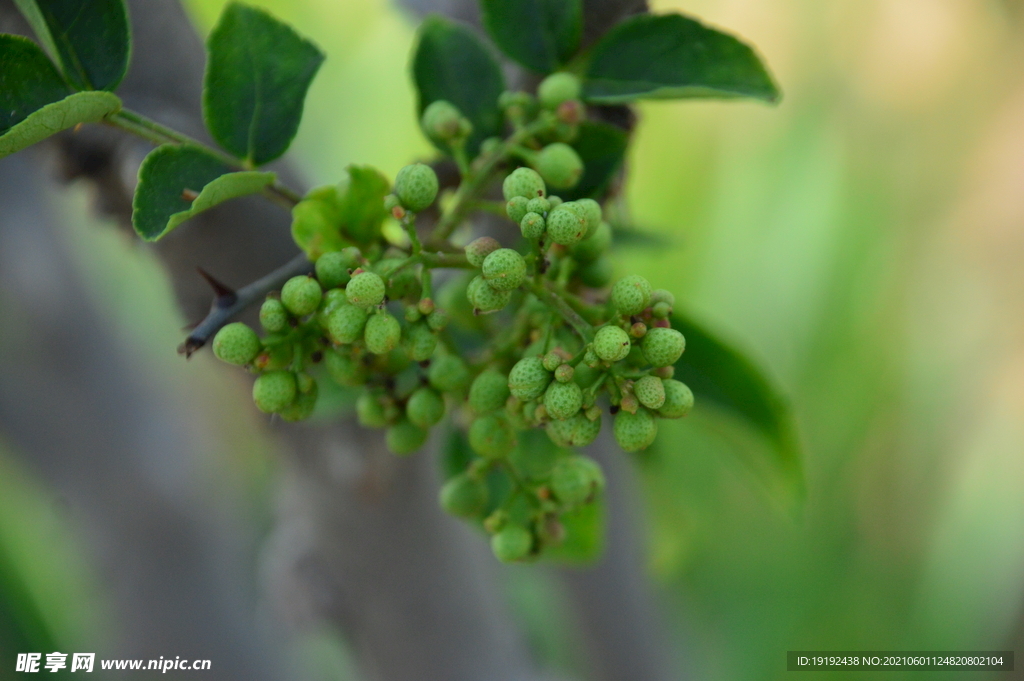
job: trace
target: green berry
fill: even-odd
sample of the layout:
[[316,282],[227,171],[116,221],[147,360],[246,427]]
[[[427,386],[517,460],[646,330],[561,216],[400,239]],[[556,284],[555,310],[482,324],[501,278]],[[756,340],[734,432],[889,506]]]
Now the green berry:
[[560,459],[551,471],[551,488],[558,500],[563,504],[569,507],[577,506],[587,501],[595,490],[594,467],[589,459],[578,455],[574,455]]
[[520,223],[522,235],[528,240],[535,241],[541,238],[545,233],[545,220],[543,216],[535,212],[527,212]]
[[642,405],[656,411],[664,404],[666,398],[665,389],[662,380],[655,376],[648,375],[641,378],[634,385],[634,394]]
[[434,170],[425,164],[417,163],[403,167],[398,173],[395,182],[395,192],[405,209],[414,212],[419,212],[430,206],[436,198],[439,186],[437,176]]
[[397,196],[394,194],[389,194],[384,197],[383,203],[385,211],[392,215],[395,209],[400,207],[401,203]]
[[279,299],[267,298],[261,306],[259,314],[259,318],[261,325],[267,332],[274,333],[281,332],[288,328],[289,324],[289,315],[286,309]]
[[631,275],[618,280],[612,290],[611,299],[613,304],[622,315],[627,316],[640,314],[649,304],[652,290],[648,280],[638,275]]
[[437,100],[428,105],[424,110],[420,122],[425,133],[432,139],[439,141],[450,141],[464,137],[469,133],[465,131],[462,113],[450,102],[443,100]]
[[463,389],[468,385],[470,378],[469,369],[461,358],[455,355],[441,355],[432,361],[427,373],[430,385],[442,392],[455,392]]
[[368,373],[362,363],[352,358],[350,354],[328,349],[324,355],[324,361],[328,374],[340,385],[348,387],[357,387],[366,383]]
[[641,342],[644,357],[653,367],[663,367],[673,365],[681,356],[685,348],[685,339],[681,333],[675,329],[656,327],[648,331]]
[[681,418],[687,415],[694,405],[694,395],[688,386],[681,382],[673,379],[664,379],[663,384],[666,399],[658,411],[659,416],[672,419]]
[[636,452],[644,449],[654,442],[657,434],[657,423],[650,412],[641,407],[637,409],[636,413],[632,414],[624,410],[618,412],[615,416],[613,430],[615,438],[621,448],[628,452]]
[[358,397],[356,401],[356,412],[359,423],[366,427],[377,428],[381,428],[386,426],[389,420],[382,400],[379,394],[364,390]]
[[499,291],[510,291],[518,287],[524,282],[526,275],[526,263],[522,256],[514,249],[502,248],[493,252],[486,257],[482,266],[483,277],[491,287]]
[[587,286],[593,288],[602,288],[607,285],[611,281],[614,271],[614,267],[610,259],[606,256],[602,256],[592,262],[586,264],[577,271],[577,275],[582,283]]
[[551,210],[551,202],[546,198],[542,197],[538,197],[529,200],[527,207],[528,212],[536,213],[542,215]]
[[559,105],[566,101],[579,99],[582,87],[579,78],[572,74],[563,72],[550,74],[539,84],[537,92],[539,101],[547,109],[557,109]]
[[468,437],[471,448],[478,454],[487,458],[501,458],[507,456],[515,446],[515,434],[507,418],[498,412],[477,417],[470,426]]
[[498,560],[508,563],[519,561],[527,557],[532,550],[534,541],[532,533],[526,528],[521,525],[509,524],[491,538],[491,548]]
[[317,278],[324,289],[331,289],[345,286],[350,281],[351,277],[349,270],[354,268],[358,264],[347,249],[342,251],[333,251],[325,253],[318,258],[315,266]]
[[612,231],[608,223],[600,222],[591,235],[570,247],[570,252],[573,258],[579,262],[588,263],[595,261],[607,251],[612,241]]
[[318,387],[316,382],[312,381],[311,385],[304,391],[300,391],[292,403],[279,412],[282,419],[286,421],[293,422],[301,421],[310,418],[315,410],[318,397]]
[[545,369],[552,372],[554,371],[562,364],[563,360],[562,356],[558,352],[552,351],[546,354],[541,358]]
[[493,252],[501,248],[500,243],[495,239],[491,237],[480,237],[469,243],[465,248],[467,258],[472,266],[478,268],[482,266],[485,258]]
[[525,215],[529,212],[529,207],[530,200],[523,196],[514,196],[506,202],[506,213],[510,219],[519,224]]
[[231,364],[243,366],[253,361],[261,350],[261,342],[255,331],[242,322],[235,322],[226,325],[219,330],[213,339],[213,352],[218,359]]
[[575,150],[567,144],[559,142],[548,145],[533,156],[531,164],[547,184],[557,188],[570,188],[576,185],[582,175],[584,168],[583,162]]
[[488,489],[485,483],[462,473],[448,480],[442,487],[439,495],[442,508],[447,512],[458,517],[469,518],[477,517],[486,510],[489,497]]
[[331,312],[327,318],[326,330],[331,341],[337,344],[349,344],[354,342],[362,336],[367,322],[367,313],[363,308],[347,304],[338,307]]
[[587,446],[595,440],[600,432],[601,425],[600,412],[598,418],[592,421],[581,412],[568,419],[551,421],[545,426],[550,439],[559,447],[580,447]]
[[382,355],[386,354],[397,347],[401,338],[401,327],[399,321],[392,315],[385,310],[380,313],[372,316],[367,320],[364,333],[364,339],[367,348],[372,354]]
[[382,278],[374,272],[364,271],[352,277],[346,288],[346,295],[350,304],[363,308],[367,308],[378,305],[385,299],[385,284]]
[[574,201],[575,208],[586,221],[588,238],[593,235],[602,222],[603,216],[602,209],[599,203],[593,199],[587,198],[583,198]]
[[512,395],[522,400],[532,400],[542,395],[552,379],[551,373],[544,368],[542,359],[538,357],[528,357],[520,360],[512,369],[509,375],[508,386]]
[[387,429],[385,436],[386,445],[391,452],[398,455],[406,455],[414,452],[422,447],[428,436],[428,431],[404,419]]
[[666,302],[656,302],[652,307],[653,316],[657,319],[666,319],[672,314],[672,307]]
[[675,305],[675,296],[670,291],[663,289],[654,289],[651,294],[651,303],[654,304],[663,302],[668,304],[671,307]]
[[551,195],[547,197],[549,204],[549,212],[554,210],[564,203],[563,199],[560,196]]
[[546,196],[546,185],[541,176],[533,169],[521,167],[515,170],[506,177],[503,183],[503,194],[506,201],[510,201],[514,197],[523,197],[529,199]]
[[510,394],[508,386],[508,378],[503,374],[495,370],[486,370],[477,376],[470,388],[468,401],[471,408],[478,414],[483,414],[500,409],[504,406]]
[[391,299],[400,299],[418,296],[420,292],[420,279],[412,267],[405,267],[393,278],[390,273],[405,264],[406,258],[384,258],[371,268],[385,280],[387,293]]
[[575,369],[569,364],[562,364],[557,367],[554,373],[555,380],[561,383],[567,383],[573,381],[575,373]]
[[441,421],[445,413],[445,404],[443,398],[435,391],[428,387],[421,387],[412,393],[406,405],[406,413],[410,422],[422,428],[429,428]]
[[482,276],[476,276],[467,289],[467,297],[473,306],[476,313],[489,313],[497,311],[505,307],[511,300],[512,292],[495,290]]
[[344,289],[336,289],[328,289],[324,295],[319,309],[317,313],[317,321],[322,328],[326,331],[329,316],[337,309],[343,306],[351,306],[347,299]]
[[418,323],[413,325],[405,336],[409,356],[413,361],[420,362],[428,360],[433,354],[438,342],[436,334],[424,323]]
[[549,213],[547,220],[547,234],[554,243],[567,246],[571,246],[581,241],[586,233],[586,222],[579,212],[571,208],[569,203],[564,203],[558,208]]
[[550,416],[555,419],[567,419],[577,414],[582,406],[583,398],[580,386],[574,382],[562,383],[554,380],[549,385],[544,395],[544,404]]
[[322,296],[322,288],[315,278],[304,275],[290,278],[281,289],[281,301],[287,310],[295,316],[300,317],[311,314],[319,307]]
[[297,392],[296,380],[294,374],[288,371],[278,370],[267,372],[259,376],[253,384],[253,398],[257,408],[266,413],[276,413],[282,411],[295,400]]
[[427,317],[427,321],[429,328],[436,332],[438,332],[444,329],[450,321],[450,317],[447,312],[443,309],[438,308],[432,312]]
[[629,353],[631,344],[628,334],[619,327],[610,325],[601,328],[595,335],[593,343],[594,352],[600,359],[611,362],[623,360]]

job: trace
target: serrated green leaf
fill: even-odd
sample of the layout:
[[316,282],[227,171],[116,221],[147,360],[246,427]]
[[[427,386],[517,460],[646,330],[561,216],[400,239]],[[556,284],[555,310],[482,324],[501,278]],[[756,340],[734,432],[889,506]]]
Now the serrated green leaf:
[[471,157],[477,153],[480,142],[487,137],[501,135],[504,127],[503,117],[496,100],[505,88],[504,78],[499,65],[488,49],[469,27],[435,16],[426,18],[420,27],[417,45],[413,55],[412,72],[419,97],[418,110],[420,114],[431,103],[438,100],[446,100],[456,106],[473,125],[473,132],[466,144]]
[[21,36],[0,34],[0,119],[0,135],[5,133],[48,104],[62,100],[71,92],[50,60],[34,42]]
[[585,121],[580,124],[578,136],[570,145],[576,150],[584,164],[584,172],[578,183],[570,189],[558,193],[565,200],[599,196],[605,192],[624,161],[629,139],[628,134],[620,128],[603,122]]
[[108,92],[97,91],[74,93],[57,102],[49,104],[34,112],[0,136],[0,158],[4,157],[41,141],[57,133],[82,123],[97,122],[121,109],[122,104],[119,98]]
[[[749,357],[690,317],[677,311],[672,317],[672,327],[680,331],[686,339],[686,350],[675,366],[675,378],[687,384],[694,393],[698,408],[712,407],[740,420],[757,433],[769,444],[772,458],[764,468],[795,506],[803,501],[805,487],[801,448],[794,416],[788,401],[781,391]],[[757,473],[763,472],[759,465]]]
[[227,6],[207,42],[208,59],[204,78],[203,114],[207,127],[216,141],[229,152],[255,165],[261,165],[282,155],[288,148],[298,129],[308,88],[325,57],[316,46],[264,11],[236,3]]
[[130,30],[124,0],[14,0],[43,44],[60,65],[66,79],[77,90],[113,90],[122,80],[127,70],[130,53]]
[[706,26],[694,19],[677,14],[663,15],[635,15],[616,26],[594,46],[585,74],[584,99],[597,103],[626,103],[641,99],[710,97],[715,98],[749,97],[775,103],[780,94],[762,62],[751,47],[730,35]]
[[524,66],[540,73],[550,73],[568,61],[578,49],[582,32],[582,4],[580,0],[481,0],[484,26],[496,44],[504,53]]
[[201,212],[230,199],[258,192],[277,178],[274,174],[251,171],[236,172],[201,148],[184,145],[163,145],[153,150],[144,160],[139,171],[139,180],[134,196],[132,221],[137,233],[146,241],[155,241],[163,237],[178,225]]
[[605,534],[606,511],[603,495],[599,495],[593,501],[578,507],[558,517],[565,531],[565,539],[561,545],[545,548],[543,557],[553,561],[574,564],[591,563],[602,555],[605,545]]

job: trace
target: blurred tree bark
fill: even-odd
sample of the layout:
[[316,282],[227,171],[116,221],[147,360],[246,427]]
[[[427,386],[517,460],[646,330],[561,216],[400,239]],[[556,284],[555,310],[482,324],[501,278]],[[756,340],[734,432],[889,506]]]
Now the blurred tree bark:
[[[137,378],[137,358],[103,324],[75,277],[45,198],[55,191],[49,172],[57,164],[64,179],[85,178],[97,186],[98,207],[128,227],[135,174],[149,145],[93,125],[40,148],[0,161],[0,313],[0,436],[9,439],[39,474],[70,500],[96,534],[124,635],[117,648],[126,657],[184,654],[212,658],[219,679],[285,678],[279,647],[255,623],[253,596],[238,586],[254,579],[246,522],[222,514],[183,485],[165,485],[153,470],[185,481],[195,474],[186,452],[204,448],[179,421],[189,416]],[[385,452],[381,437],[347,421],[331,426],[281,426],[287,452],[278,523],[265,552],[265,587],[277,612],[293,625],[324,618],[338,627],[352,643],[365,677],[382,680],[515,680],[538,678],[529,654],[503,603],[500,571],[483,540],[437,507],[438,480],[432,456],[397,458]],[[595,568],[562,572],[586,635],[593,678],[656,681],[673,678],[642,563],[630,472],[605,438],[593,451],[609,469],[610,538],[607,557]],[[195,271],[197,265],[230,285],[241,286],[287,261],[297,252],[289,234],[289,215],[253,199],[242,199],[199,216],[156,245],[187,319],[201,318],[212,296]],[[200,110],[204,49],[179,4],[169,0],[129,1],[135,41],[130,72],[119,92],[129,107],[205,140]],[[588,40],[630,12],[643,10],[644,2],[586,1]],[[469,0],[409,0],[415,11],[436,10],[474,21],[476,4]],[[0,0],[0,29],[26,33],[10,0]],[[295,174],[284,162],[275,169],[297,186]]]

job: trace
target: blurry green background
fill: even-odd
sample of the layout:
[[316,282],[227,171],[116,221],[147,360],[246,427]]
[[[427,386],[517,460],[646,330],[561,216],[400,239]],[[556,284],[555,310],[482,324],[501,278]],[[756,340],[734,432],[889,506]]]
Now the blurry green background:
[[[652,3],[657,11],[683,10],[748,38],[766,58],[786,94],[778,108],[735,102],[645,103],[629,162],[628,200],[637,226],[669,238],[669,248],[624,250],[617,259],[620,273],[642,271],[655,286],[672,289],[687,308],[760,359],[793,400],[806,448],[808,503],[797,518],[786,513],[742,463],[742,453],[710,424],[666,422],[655,451],[643,457],[651,573],[666,597],[681,656],[702,680],[785,678],[786,649],[995,650],[1023,641],[1024,544],[1024,5],[1006,0],[695,0]],[[346,163],[371,163],[391,175],[411,159],[430,153],[413,119],[413,93],[405,70],[414,27],[388,0],[268,0],[259,2],[318,42],[329,56],[311,89],[294,156],[312,184],[336,181]],[[211,405],[227,392],[245,392],[244,381],[198,357],[184,370],[174,351],[181,324],[152,257],[108,227],[78,226],[70,230],[92,280],[125,335],[139,340],[153,369],[172,389],[194,393],[197,380],[207,386]],[[218,434],[225,460],[211,463],[211,481],[227,468],[240,477],[256,513],[265,513],[270,447],[249,433],[261,428],[250,414],[231,431]],[[60,593],[83,610],[93,597],[76,561],[51,555],[53,544],[32,545],[15,516],[0,508],[0,568],[53,562],[76,579]],[[526,622],[541,622],[544,582],[514,572],[511,594]],[[59,638],[76,628],[78,610],[39,605]],[[0,504],[16,508],[13,490],[31,497],[33,488],[14,472],[0,475]],[[219,0],[189,0],[201,30],[208,31],[224,3]],[[38,596],[66,578],[34,574]],[[567,655],[552,644],[539,646],[557,668]],[[532,638],[572,640],[571,634],[537,630]],[[920,674],[879,674],[871,678],[921,678]]]

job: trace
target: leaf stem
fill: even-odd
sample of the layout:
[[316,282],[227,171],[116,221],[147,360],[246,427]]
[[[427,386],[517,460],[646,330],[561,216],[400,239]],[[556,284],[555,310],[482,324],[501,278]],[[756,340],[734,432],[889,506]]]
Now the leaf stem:
[[539,299],[555,311],[587,342],[592,341],[594,334],[594,328],[567,304],[562,297],[539,282],[534,282],[529,288]]

